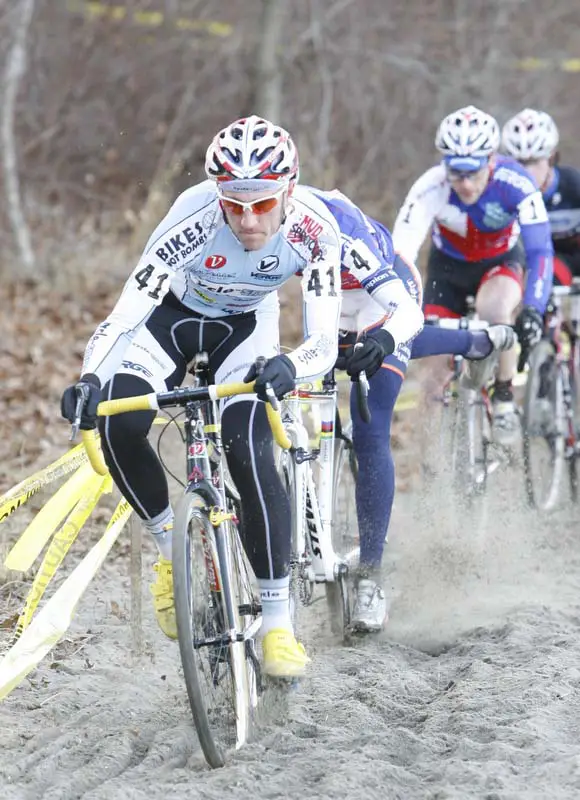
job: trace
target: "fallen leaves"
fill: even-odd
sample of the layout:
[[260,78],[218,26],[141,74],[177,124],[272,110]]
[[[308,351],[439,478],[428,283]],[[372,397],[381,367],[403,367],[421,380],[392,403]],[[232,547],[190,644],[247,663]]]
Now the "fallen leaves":
[[64,388],[78,377],[84,348],[94,329],[114,305],[119,287],[87,292],[60,293],[45,284],[15,282],[0,286],[0,304],[3,310],[0,320],[0,418],[2,422],[2,435],[0,439],[0,494],[16,482],[15,473],[37,463],[40,458],[46,461],[66,450],[68,443],[68,426],[60,417],[60,397]]

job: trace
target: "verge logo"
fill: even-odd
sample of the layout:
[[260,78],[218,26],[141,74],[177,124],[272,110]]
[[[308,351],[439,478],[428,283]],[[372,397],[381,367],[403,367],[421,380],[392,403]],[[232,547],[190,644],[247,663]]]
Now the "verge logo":
[[262,258],[257,267],[258,272],[268,272],[272,271],[278,267],[279,261],[279,257],[275,255],[270,255]]

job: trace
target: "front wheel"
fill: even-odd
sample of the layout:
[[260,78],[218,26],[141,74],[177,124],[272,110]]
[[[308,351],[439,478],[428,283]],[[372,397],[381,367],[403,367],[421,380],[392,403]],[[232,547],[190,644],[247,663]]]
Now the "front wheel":
[[358,473],[358,466],[352,440],[352,427],[350,423],[335,440],[334,463],[334,481],[332,527],[332,547],[341,562],[336,580],[325,584],[326,598],[333,633],[345,636],[350,628],[352,599],[350,595],[350,582],[347,575],[358,565],[360,548],[355,496]]
[[549,341],[543,340],[533,349],[529,362],[529,369],[523,408],[523,448],[526,495],[531,506],[544,511],[551,510],[558,502],[563,472],[565,454],[564,427],[564,408],[562,376],[558,365],[554,348]]
[[179,646],[187,691],[196,729],[207,763],[214,768],[224,766],[227,749],[240,747],[248,740],[259,686],[259,673],[252,649],[253,639],[248,633],[248,621],[256,618],[258,609],[253,597],[252,582],[242,555],[236,528],[231,520],[210,521],[210,505],[204,492],[187,489],[176,511],[173,538],[173,581]]
[[489,435],[488,430],[487,412],[482,392],[459,386],[455,400],[443,409],[441,429],[441,450],[450,473],[452,488],[458,500],[463,503],[471,503],[485,492],[488,474]]

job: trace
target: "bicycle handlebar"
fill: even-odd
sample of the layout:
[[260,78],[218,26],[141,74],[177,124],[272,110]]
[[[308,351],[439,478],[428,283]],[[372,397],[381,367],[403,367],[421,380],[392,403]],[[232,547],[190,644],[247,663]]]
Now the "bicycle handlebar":
[[368,403],[369,383],[365,372],[363,371],[359,373],[358,378],[355,382],[356,386],[356,396],[359,413],[363,421],[368,424],[371,420],[371,415]]
[[553,286],[550,293],[554,297],[572,297],[580,295],[580,284],[575,282],[571,285],[563,286]]
[[429,317],[425,320],[425,324],[444,329],[455,330],[465,329],[466,330],[485,330],[489,327],[489,323],[487,321],[479,319],[471,319],[466,317],[454,318],[447,318]]
[[108,469],[105,462],[98,442],[96,430],[81,430],[81,438],[85,448],[90,463],[96,473],[103,476],[107,475]]
[[[153,393],[100,402],[97,409],[97,416],[111,416],[132,411],[157,410],[169,406],[183,405],[193,401],[215,400],[245,394],[251,394],[254,390],[254,383],[231,383],[211,385],[203,387],[184,387],[168,392]],[[107,471],[96,437],[96,431],[80,431],[92,468],[99,474],[106,475]],[[283,425],[277,401],[277,409],[270,402],[266,404],[267,416],[276,442],[283,449],[290,449],[291,441],[287,435]]]

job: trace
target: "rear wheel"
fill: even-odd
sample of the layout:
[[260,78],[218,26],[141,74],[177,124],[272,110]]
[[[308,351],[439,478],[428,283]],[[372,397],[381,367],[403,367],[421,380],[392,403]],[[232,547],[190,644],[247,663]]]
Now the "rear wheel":
[[528,501],[535,508],[546,511],[554,508],[558,501],[562,479],[565,455],[563,388],[561,372],[558,365],[554,348],[549,341],[541,341],[531,353],[523,411],[525,484]]
[[227,749],[240,747],[248,740],[259,687],[259,672],[252,650],[253,643],[251,635],[244,636],[259,613],[252,592],[252,582],[232,521],[222,521],[219,534],[229,538],[233,546],[216,542],[216,529],[210,520],[208,503],[201,492],[187,490],[176,511],[173,539],[173,579],[179,646],[187,690],[195,725],[206,760],[211,767],[224,766]]

